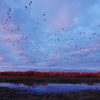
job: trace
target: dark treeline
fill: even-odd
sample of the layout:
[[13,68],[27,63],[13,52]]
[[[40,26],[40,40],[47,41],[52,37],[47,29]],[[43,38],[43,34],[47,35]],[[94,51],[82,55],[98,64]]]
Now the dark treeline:
[[100,72],[45,72],[31,71],[22,72],[18,71],[20,72],[6,71],[8,72],[0,72],[0,76],[27,76],[31,77],[29,76],[34,77],[100,77]]

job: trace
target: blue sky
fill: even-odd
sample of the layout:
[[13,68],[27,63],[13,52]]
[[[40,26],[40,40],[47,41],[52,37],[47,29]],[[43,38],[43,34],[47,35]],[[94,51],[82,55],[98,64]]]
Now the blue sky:
[[25,71],[29,70],[48,71],[81,71],[79,72],[86,71],[100,71],[100,16],[100,0],[45,0],[31,0],[33,1],[27,0],[0,0],[0,55],[0,71]]

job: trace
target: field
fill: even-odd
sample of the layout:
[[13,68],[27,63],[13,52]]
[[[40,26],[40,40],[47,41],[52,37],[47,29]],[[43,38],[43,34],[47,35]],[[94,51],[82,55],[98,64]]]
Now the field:
[[[60,75],[47,75],[42,73],[41,75],[41,73],[39,74],[35,73],[33,77],[33,72],[32,75],[29,74],[31,73],[24,73],[24,74],[23,76],[21,72],[19,75],[15,73],[10,74],[8,73],[4,74],[6,73],[1,73],[0,78],[0,83],[4,82],[9,83],[21,83],[25,84],[30,85],[34,83],[71,83],[69,84],[85,83],[91,85],[93,85],[95,83],[100,83],[100,75],[96,75],[92,73],[91,75],[88,73],[86,73],[90,75],[83,75],[85,73],[82,73],[82,75],[77,75],[74,73],[73,74],[71,73],[68,77],[68,74],[65,75],[63,72],[63,76],[60,72]],[[0,100],[100,100],[100,90],[84,90],[79,92],[78,90],[77,92],[73,91],[65,93],[61,92],[63,93],[57,93],[43,94],[31,93],[27,90],[22,90],[18,89],[18,90],[5,87],[0,87]],[[81,73],[76,73],[79,74]]]

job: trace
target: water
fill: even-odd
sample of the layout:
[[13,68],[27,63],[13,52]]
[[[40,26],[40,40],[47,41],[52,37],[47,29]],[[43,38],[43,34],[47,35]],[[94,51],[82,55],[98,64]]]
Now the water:
[[87,89],[96,90],[96,89],[100,90],[100,83],[86,84],[87,83],[77,84],[68,84],[54,83],[45,83],[37,84],[39,83],[29,84],[15,83],[0,83],[0,87],[7,87],[16,89],[25,90],[29,90],[27,91],[38,93],[38,94],[47,93],[62,92],[76,91],[87,90]]

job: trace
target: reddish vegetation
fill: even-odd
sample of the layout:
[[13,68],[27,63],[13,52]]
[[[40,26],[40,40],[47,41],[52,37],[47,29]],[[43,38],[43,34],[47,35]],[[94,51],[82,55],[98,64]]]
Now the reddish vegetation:
[[83,73],[77,72],[42,72],[32,71],[20,72],[16,72],[11,71],[7,72],[0,72],[0,76],[23,76],[36,77],[100,77],[100,72],[95,73],[93,72],[81,72]]

